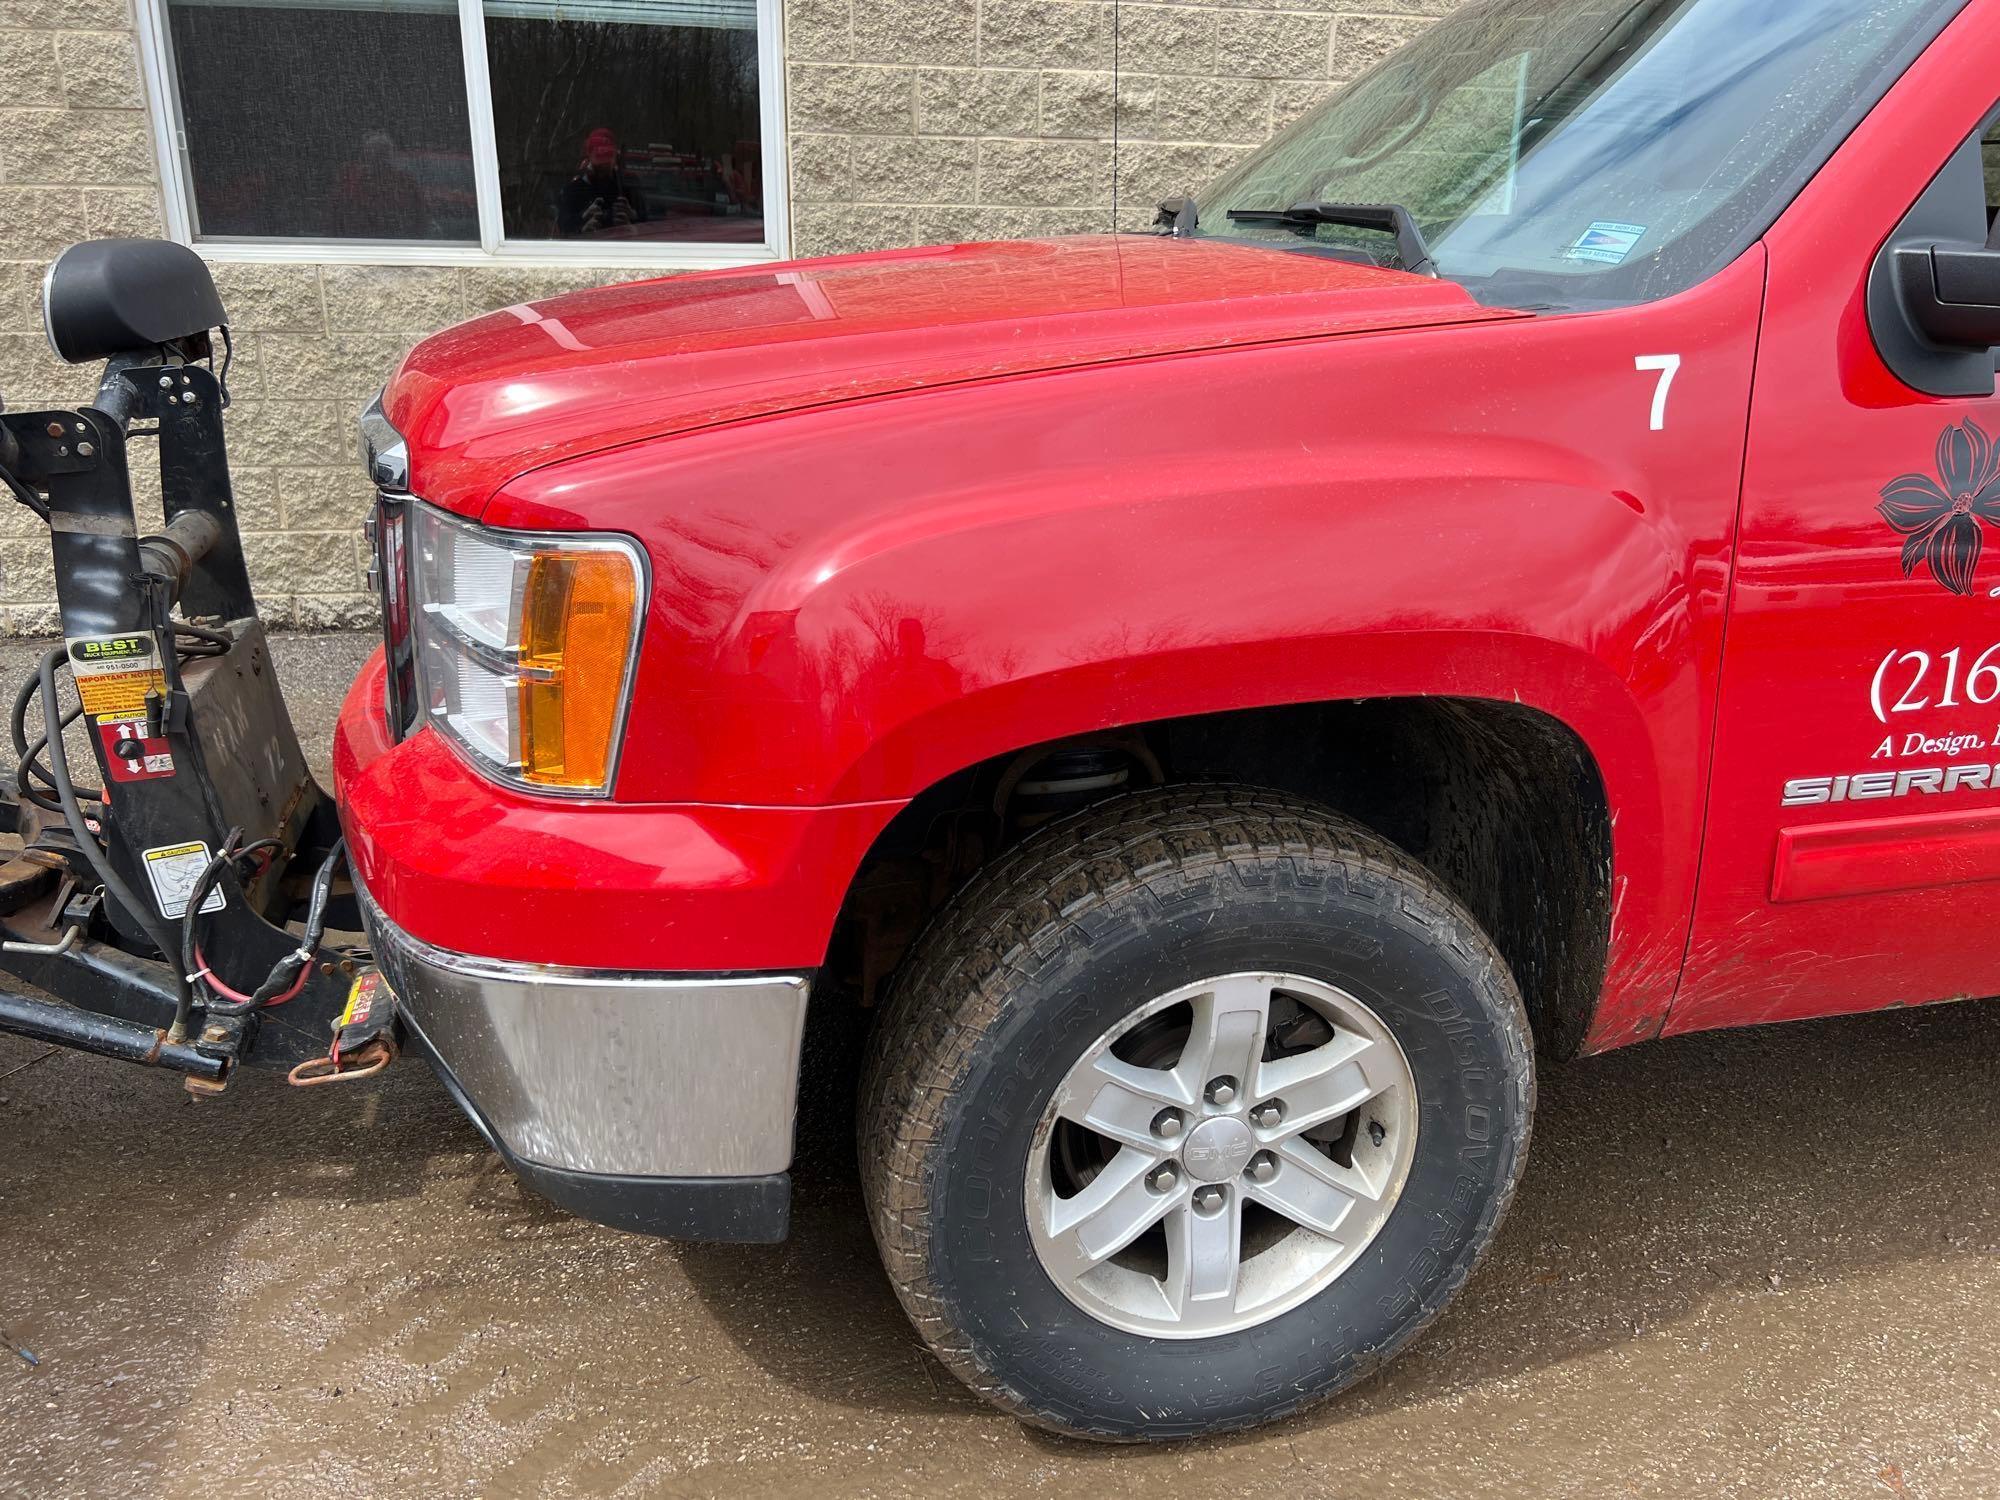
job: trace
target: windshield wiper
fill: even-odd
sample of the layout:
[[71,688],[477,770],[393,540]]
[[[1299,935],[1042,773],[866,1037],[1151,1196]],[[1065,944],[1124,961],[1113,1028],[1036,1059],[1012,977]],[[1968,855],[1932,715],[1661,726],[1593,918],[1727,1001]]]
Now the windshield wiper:
[[1384,231],[1395,235],[1398,256],[1406,272],[1435,278],[1440,274],[1421,231],[1406,206],[1391,203],[1367,204],[1306,201],[1281,210],[1229,210],[1226,217],[1235,222],[1270,223],[1300,226],[1330,224]]
[[1199,217],[1196,201],[1192,195],[1183,195],[1164,200],[1158,206],[1155,225],[1169,229],[1174,237],[1184,237],[1195,233],[1198,227]]

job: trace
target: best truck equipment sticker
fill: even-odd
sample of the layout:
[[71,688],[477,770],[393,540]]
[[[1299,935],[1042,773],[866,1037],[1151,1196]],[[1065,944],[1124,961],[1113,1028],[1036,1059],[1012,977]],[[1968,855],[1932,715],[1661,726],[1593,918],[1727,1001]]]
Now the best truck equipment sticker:
[[145,718],[149,691],[164,700],[167,690],[164,670],[155,653],[152,638],[145,632],[76,638],[67,642],[72,671],[85,713],[100,724],[110,720]]
[[[191,842],[145,849],[142,856],[161,914],[172,921],[184,917],[195,886],[212,857],[206,842]],[[226,905],[222,890],[217,886],[209,891],[200,908],[203,914],[220,910]]]

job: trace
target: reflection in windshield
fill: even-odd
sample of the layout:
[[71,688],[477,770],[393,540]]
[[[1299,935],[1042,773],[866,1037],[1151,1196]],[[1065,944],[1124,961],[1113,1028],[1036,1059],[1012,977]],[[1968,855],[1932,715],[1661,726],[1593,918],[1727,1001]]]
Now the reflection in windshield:
[[1293,227],[1227,221],[1229,209],[1267,209],[1322,200],[1405,204],[1427,237],[1441,272],[1495,301],[1594,304],[1649,300],[1690,286],[1766,227],[1771,211],[1824,157],[1834,133],[1874,102],[1889,66],[1935,34],[1965,0],[1490,0],[1457,12],[1236,168],[1200,197],[1200,231],[1297,246],[1303,242],[1394,263],[1380,236],[1332,225]]

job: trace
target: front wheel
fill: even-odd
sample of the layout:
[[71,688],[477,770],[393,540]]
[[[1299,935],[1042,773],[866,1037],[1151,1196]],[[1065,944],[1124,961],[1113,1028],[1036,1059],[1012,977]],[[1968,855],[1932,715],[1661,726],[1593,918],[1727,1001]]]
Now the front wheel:
[[1293,1411],[1358,1379],[1411,1338],[1459,1288],[1497,1229],[1525,1154],[1534,1088],[1528,1027],[1506,964],[1461,905],[1426,871],[1384,841],[1320,807],[1263,791],[1175,788],[1107,802],[1039,832],[982,874],[946,908],[906,960],[877,1034],[861,1115],[862,1178],[883,1259],[902,1301],[934,1353],[973,1388],[1033,1423],[1084,1436],[1116,1440],[1177,1437],[1246,1426]]

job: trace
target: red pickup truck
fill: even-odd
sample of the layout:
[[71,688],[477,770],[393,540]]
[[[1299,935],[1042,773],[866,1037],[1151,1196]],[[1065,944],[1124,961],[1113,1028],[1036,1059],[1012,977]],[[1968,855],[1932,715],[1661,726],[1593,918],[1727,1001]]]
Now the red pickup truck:
[[[1498,0],[1459,11],[1142,233],[884,252],[589,291],[497,312],[422,342],[363,418],[387,646],[351,690],[335,742],[339,829],[396,1021],[522,1176],[580,1214],[657,1233],[749,1241],[784,1235],[806,1012],[874,1014],[858,1124],[866,1203],[891,1280],[926,1342],[971,1386],[1034,1423],[1104,1439],[1189,1436],[1285,1414],[1380,1367],[1443,1307],[1493,1238],[1527,1154],[1537,1052],[1572,1057],[1670,1033],[2000,993],[2000,952],[1978,921],[2000,877],[2000,573],[1983,544],[1999,520],[2000,0],[1685,0],[1677,5]],[[260,873],[223,845],[221,885]]]

